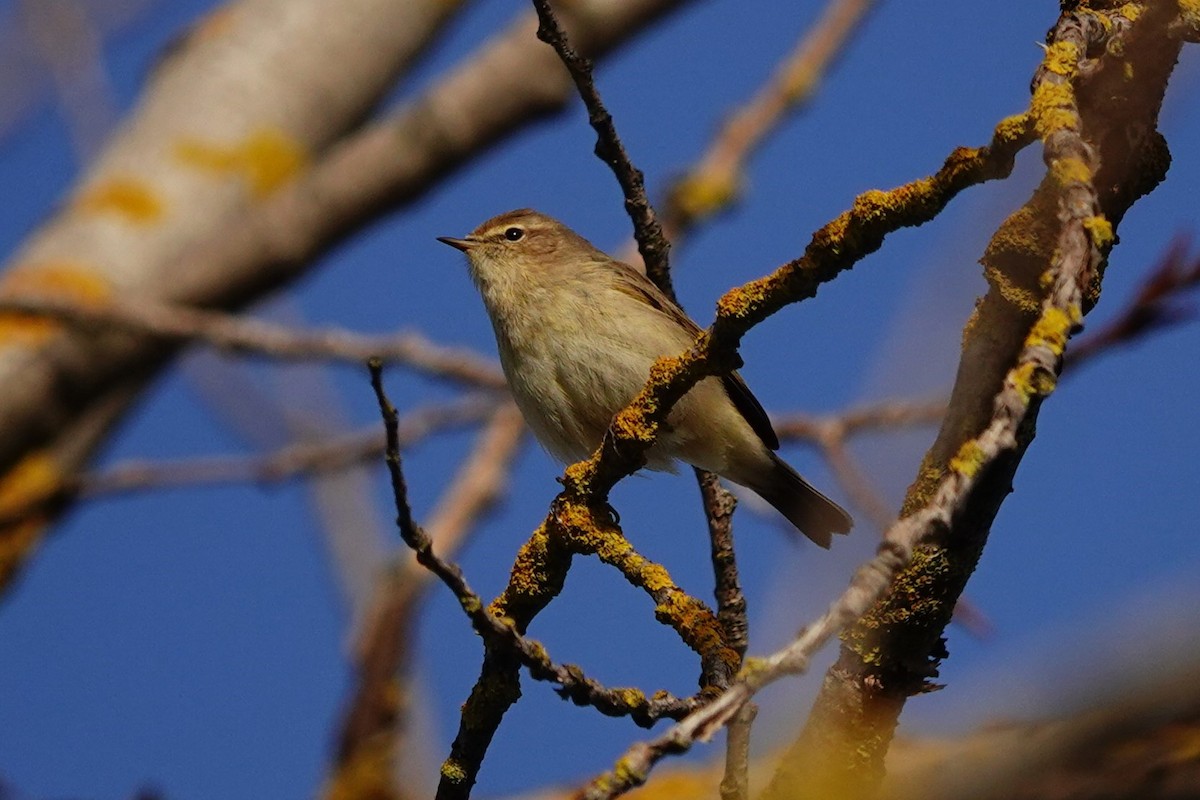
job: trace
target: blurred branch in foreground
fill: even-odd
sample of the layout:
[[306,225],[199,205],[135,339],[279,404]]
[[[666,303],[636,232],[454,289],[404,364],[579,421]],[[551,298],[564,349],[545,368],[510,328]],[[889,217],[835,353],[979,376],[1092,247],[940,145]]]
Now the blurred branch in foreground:
[[805,32],[793,51],[783,59],[768,82],[761,86],[745,104],[726,115],[725,121],[705,152],[693,166],[668,189],[663,216],[663,226],[670,240],[677,242],[699,224],[735,203],[744,181],[744,173],[749,157],[788,116],[804,109],[812,98],[829,68],[844,51],[874,5],[873,0],[829,0],[814,25]]
[[[1092,702],[1080,708],[1033,719],[991,722],[949,738],[898,736],[887,758],[887,773],[878,800],[1176,800],[1189,800],[1200,794],[1200,685],[1193,679],[1200,667],[1193,654],[1190,661],[1169,664],[1164,670],[1142,670],[1123,675],[1114,684],[1083,687]],[[657,771],[646,785],[627,794],[630,800],[717,800],[718,770],[714,764],[677,764]],[[755,784],[767,778],[777,752],[756,758],[751,769]],[[539,800],[565,800],[576,795],[566,791],[537,794]],[[1180,625],[1192,625],[1191,619],[1178,621]]]
[[[5,294],[34,294],[93,301],[136,297],[139,302],[227,308],[243,307],[309,269],[321,254],[385,213],[415,200],[450,173],[497,142],[563,106],[570,93],[569,79],[546,67],[556,59],[534,36],[534,15],[526,14],[393,114],[361,126],[361,121],[459,5],[425,0],[396,4],[367,0],[320,0],[298,5],[282,0],[259,0],[223,6],[218,31],[189,39],[153,76],[138,104],[66,204],[20,246],[3,277]],[[64,482],[92,456],[61,438],[115,385],[134,375],[153,375],[174,356],[174,348],[160,339],[122,334],[77,335],[53,326],[21,324],[0,330],[0,381],[11,388],[0,397],[0,465],[21,505],[47,485]],[[657,18],[682,4],[682,0],[586,0],[571,4],[569,22],[578,32],[578,45],[590,56],[605,54]],[[25,532],[0,531],[0,589],[35,548],[43,527]],[[32,468],[37,467],[38,486],[27,485]],[[184,205],[189,213],[167,213]]]
[[336,328],[319,329],[291,328],[246,316],[174,304],[160,304],[145,300],[134,302],[115,301],[90,305],[56,297],[0,295],[0,317],[5,325],[19,324],[22,317],[42,317],[68,324],[83,331],[123,331],[178,343],[204,343],[222,351],[281,359],[327,360],[360,364],[375,356],[389,363],[401,364],[429,376],[485,388],[503,390],[507,387],[497,364],[466,348],[440,346],[415,331],[383,336],[370,336]]

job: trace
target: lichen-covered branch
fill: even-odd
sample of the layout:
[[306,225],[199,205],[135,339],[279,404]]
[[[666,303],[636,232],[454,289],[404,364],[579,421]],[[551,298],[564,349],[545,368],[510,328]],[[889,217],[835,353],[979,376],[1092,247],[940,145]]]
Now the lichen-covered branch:
[[[534,679],[557,683],[559,694],[579,705],[591,705],[609,716],[630,716],[639,724],[648,726],[661,717],[679,718],[696,709],[700,698],[677,698],[663,691],[648,697],[639,690],[628,688],[610,689],[587,677],[579,667],[553,663],[542,644],[527,638],[498,602],[488,607],[470,587],[458,566],[435,553],[432,539],[414,519],[407,497],[407,486],[401,465],[398,412],[388,399],[382,384],[382,362],[374,358],[370,363],[371,382],[384,420],[386,443],[385,453],[397,515],[396,522],[401,538],[414,553],[419,565],[449,587],[485,644],[487,655],[526,667]],[[596,553],[603,559],[616,563],[630,576],[641,580],[644,588],[659,604],[659,616],[679,629],[685,641],[699,649],[707,647],[716,619],[706,626],[703,609],[697,609],[660,569],[627,548]],[[596,546],[606,549],[614,537],[607,537]]]
[[[959,371],[941,430],[905,500],[905,515],[926,507],[949,473],[974,457],[973,443],[991,425],[996,389],[1007,384],[1015,357],[1027,347],[1031,330],[1045,337],[1051,331],[1043,312],[1047,269],[1062,259],[1080,262],[1081,313],[1088,310],[1098,295],[1104,260],[1096,256],[1111,244],[1113,229],[1133,202],[1161,181],[1169,157],[1154,122],[1179,48],[1164,35],[1175,12],[1169,3],[1098,8],[1063,13],[1035,83],[1030,115],[1044,146],[1048,175],[1030,201],[1000,227],[984,258],[985,273],[991,285],[968,325]],[[945,652],[942,634],[977,559],[1026,447],[1032,439],[1038,406],[1035,401],[1010,450],[990,465],[946,531],[918,552],[911,567],[898,577],[888,596],[845,634],[840,657],[827,676],[806,729],[785,758],[769,796],[808,797],[836,791],[852,797],[870,791],[882,772],[882,760],[906,698],[925,690]],[[1031,382],[1036,373],[1024,377],[1037,393],[1046,388]]]
[[1027,114],[1004,120],[996,129],[991,144],[981,148],[957,148],[935,174],[889,191],[869,191],[857,197],[851,209],[817,231],[803,256],[780,267],[769,275],[728,292],[718,301],[716,320],[689,351],[676,358],[661,358],[652,369],[650,381],[628,407],[617,415],[601,446],[591,459],[569,467],[564,478],[565,500],[586,503],[603,502],[614,483],[644,465],[644,457],[672,406],[701,379],[738,368],[737,348],[743,335],[753,326],[786,306],[815,295],[819,286],[880,247],[886,235],[903,227],[919,225],[935,217],[958,192],[972,185],[1009,174],[1016,153],[1029,142],[1033,132]]
[[[1065,190],[1061,202],[1063,225],[1058,255],[1045,276],[1052,286],[1035,325],[1029,331],[1015,364],[1010,368],[1000,391],[994,398],[990,423],[980,435],[965,443],[949,466],[928,503],[894,524],[885,535],[876,558],[860,567],[847,590],[820,619],[805,627],[799,637],[787,647],[763,659],[749,659],[737,682],[710,704],[697,711],[653,741],[633,746],[612,771],[596,778],[580,795],[588,800],[612,799],[644,781],[653,765],[667,755],[682,753],[726,725],[760,688],[782,677],[806,671],[814,653],[842,630],[863,616],[888,588],[894,578],[910,562],[918,545],[935,533],[949,528],[967,503],[975,487],[999,458],[1019,448],[1018,437],[1027,416],[1055,387],[1066,342],[1082,317],[1083,287],[1099,263],[1101,250],[1111,246],[1111,231],[1102,225],[1088,222],[1097,218],[1095,202],[1080,204]],[[813,796],[840,796],[837,785],[826,783],[818,787],[789,787],[789,791],[813,792]],[[1078,172],[1070,189],[1083,194],[1090,193],[1090,174]]]

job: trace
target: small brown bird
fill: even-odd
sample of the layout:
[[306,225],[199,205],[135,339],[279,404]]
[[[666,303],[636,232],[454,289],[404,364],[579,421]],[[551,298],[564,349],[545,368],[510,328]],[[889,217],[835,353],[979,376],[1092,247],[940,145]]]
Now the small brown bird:
[[[660,356],[675,356],[690,347],[702,330],[639,271],[606,255],[560,222],[527,208],[492,217],[464,238],[438,237],[441,241],[464,252],[494,327],[502,367],[516,402],[541,444],[567,464],[588,457],[597,448],[614,415],[628,404],[647,381],[652,363]],[[725,377],[703,379],[675,405],[654,447],[647,454],[649,469],[672,471],[676,458],[756,491],[816,544],[829,548],[833,533],[848,533],[853,523],[847,512],[819,492],[773,452],[780,444],[765,412],[737,372]]]

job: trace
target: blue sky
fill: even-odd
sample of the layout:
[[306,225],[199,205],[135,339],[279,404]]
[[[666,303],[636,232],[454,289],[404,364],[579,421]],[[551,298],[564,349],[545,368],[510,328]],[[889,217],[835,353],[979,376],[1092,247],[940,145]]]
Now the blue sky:
[[[301,485],[184,489],[92,502],[72,511],[0,606],[0,777],[25,797],[125,797],[141,786],[157,786],[172,798],[306,796],[320,786],[350,679],[346,654],[349,621]],[[942,692],[912,700],[904,718],[905,732],[948,732],[993,718],[1052,711],[1149,649],[1165,661],[1193,636],[1200,603],[1197,479],[1200,326],[1190,324],[1106,356],[1067,379],[1042,410],[1038,432],[968,592],[994,628],[983,640],[952,629]],[[705,324],[718,294],[799,254],[812,232],[868,188],[887,188],[933,171],[953,146],[983,144],[996,121],[1023,108],[1045,30],[1058,14],[1055,2],[985,5],[928,0],[880,5],[805,114],[788,122],[752,162],[744,202],[675,252],[676,285],[684,305]],[[776,315],[746,337],[744,375],[768,410],[830,411],[867,400],[930,395],[950,385],[963,323],[984,284],[976,261],[997,223],[1021,202],[1040,175],[1040,156],[1031,149],[1010,181],[970,190],[931,225],[901,233],[810,301]],[[561,218],[600,246],[616,251],[630,234],[615,181],[595,158],[583,111],[576,108],[496,150],[330,254],[288,293],[308,321],[378,333],[412,326],[441,341],[494,353],[490,327],[458,256],[433,237],[462,234],[498,211],[530,205]],[[820,4],[709,0],[661,23],[602,66],[599,86],[653,194],[696,158],[727,111],[762,82],[815,15]],[[594,561],[580,559],[564,591],[530,630],[558,660],[578,662],[602,681],[690,692],[699,667],[670,632],[656,624],[648,600]],[[604,768],[643,730],[561,702],[547,685],[525,681],[525,696],[502,726],[480,779],[480,794],[499,794],[583,778]],[[828,553],[790,539],[745,511],[739,513],[739,553],[751,608],[753,652],[772,650],[824,607],[875,543],[866,524]],[[1116,313],[1175,234],[1198,231],[1194,187],[1200,179],[1199,59],[1188,51],[1170,86],[1162,126],[1175,155],[1168,181],[1125,219],[1091,326]],[[7,255],[60,201],[79,170],[62,114],[44,86],[40,98],[0,140],[0,251]],[[710,584],[701,514],[690,477],[655,475],[622,483],[613,498],[630,538],[694,593],[708,597]],[[479,664],[480,645],[446,591],[434,590],[420,629],[423,781],[433,782]],[[104,461],[239,452],[250,445],[205,405],[188,373],[175,369],[160,379],[105,453]],[[534,445],[518,461],[511,495],[471,542],[461,561],[475,588],[489,596],[502,588],[515,550],[545,512],[559,468]],[[155,3],[105,40],[104,63],[120,108],[129,109],[157,52],[210,2]],[[475,4],[397,94],[410,96],[503,25],[524,3]],[[405,461],[416,513],[426,514],[472,438],[454,434],[418,446]],[[933,431],[861,441],[854,450],[896,503]],[[820,678],[818,671],[768,692],[755,743],[765,747],[794,728]],[[328,368],[347,418],[362,425],[377,417],[363,370]],[[445,389],[393,370],[387,379],[395,402],[406,407],[445,396]],[[789,446],[784,456],[821,486],[834,487],[815,453]],[[371,515],[388,519],[388,497],[379,466]],[[250,376],[266,385],[279,379],[270,366],[255,363]],[[13,2],[0,2],[0,30],[14,31]]]

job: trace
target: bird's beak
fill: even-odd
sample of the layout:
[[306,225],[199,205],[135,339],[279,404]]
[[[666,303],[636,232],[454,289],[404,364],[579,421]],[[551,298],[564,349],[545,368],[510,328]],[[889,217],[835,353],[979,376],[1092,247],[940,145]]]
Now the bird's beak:
[[461,251],[466,252],[478,245],[479,241],[470,237],[465,238],[443,237],[437,237],[437,240],[452,247]]

